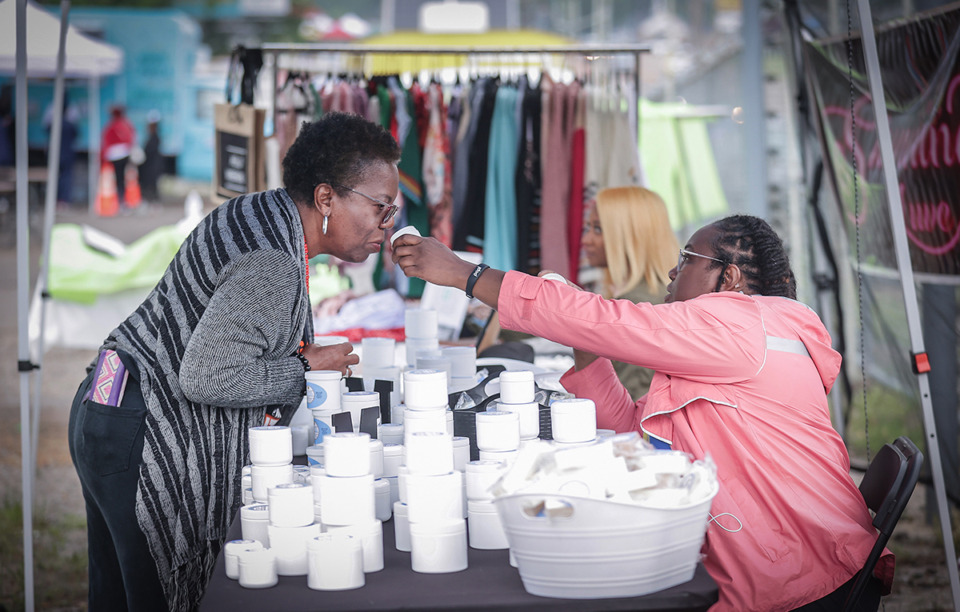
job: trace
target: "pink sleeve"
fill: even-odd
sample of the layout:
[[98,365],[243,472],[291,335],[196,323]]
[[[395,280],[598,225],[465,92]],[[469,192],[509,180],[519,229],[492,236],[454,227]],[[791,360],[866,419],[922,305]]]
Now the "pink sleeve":
[[633,401],[626,390],[620,382],[610,361],[606,359],[598,359],[588,366],[578,371],[572,368],[561,377],[560,382],[564,389],[580,398],[588,398],[595,402],[597,413],[597,427],[623,432],[638,430],[637,417],[639,413],[638,404]]
[[728,292],[704,296],[684,302],[665,304],[634,303],[629,300],[607,300],[598,295],[557,282],[514,271],[506,272],[499,294],[498,308],[501,325],[505,328],[531,334],[606,358],[642,366],[661,372],[712,384],[735,382],[751,377],[762,367],[766,344],[762,318],[758,306],[745,296]]

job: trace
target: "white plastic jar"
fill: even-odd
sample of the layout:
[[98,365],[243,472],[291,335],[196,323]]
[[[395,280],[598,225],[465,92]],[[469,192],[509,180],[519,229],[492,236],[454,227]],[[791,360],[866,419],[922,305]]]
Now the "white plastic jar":
[[593,401],[586,398],[568,398],[554,401],[550,406],[552,435],[554,440],[561,443],[573,443],[588,442],[596,439],[596,409]]
[[460,519],[442,522],[410,523],[411,564],[413,571],[420,573],[449,573],[465,570],[468,566],[466,520]]
[[243,550],[238,553],[238,578],[240,586],[253,589],[274,587],[278,582],[275,553],[271,549],[263,548],[255,550]]

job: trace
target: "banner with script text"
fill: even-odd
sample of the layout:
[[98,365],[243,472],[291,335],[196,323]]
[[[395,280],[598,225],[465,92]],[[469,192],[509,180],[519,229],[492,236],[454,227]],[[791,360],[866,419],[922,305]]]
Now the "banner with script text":
[[[941,10],[877,27],[877,45],[907,234],[914,271],[929,283],[938,280],[927,275],[942,276],[941,281],[955,283],[960,272],[960,8],[955,4],[948,10]],[[860,36],[855,36],[851,53],[847,38],[811,41],[805,45],[807,77],[814,94],[825,161],[851,242],[855,244],[855,221],[859,224],[861,259],[866,265],[890,268],[897,268],[891,230],[878,135]],[[859,214],[855,214],[855,192],[859,202]]]

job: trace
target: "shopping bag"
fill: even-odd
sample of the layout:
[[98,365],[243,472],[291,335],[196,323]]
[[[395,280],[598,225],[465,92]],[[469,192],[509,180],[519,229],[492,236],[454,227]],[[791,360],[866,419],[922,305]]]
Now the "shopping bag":
[[101,216],[113,216],[117,214],[118,210],[118,201],[116,187],[116,178],[113,164],[109,162],[102,164],[95,203],[95,212]]
[[264,189],[265,183],[263,152],[263,127],[266,111],[247,104],[232,105],[228,104],[216,104],[215,109],[215,168],[213,189],[216,196],[230,198]]

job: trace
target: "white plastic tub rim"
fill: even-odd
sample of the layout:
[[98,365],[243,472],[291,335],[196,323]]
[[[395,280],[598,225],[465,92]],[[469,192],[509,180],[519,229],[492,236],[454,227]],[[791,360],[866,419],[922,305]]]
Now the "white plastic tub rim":
[[[719,489],[719,483],[715,482],[710,494],[701,500],[680,506],[665,508],[661,506],[646,505],[641,502],[623,502],[558,494],[518,494],[501,496],[494,499],[505,523],[511,518],[522,518],[538,524],[547,523],[561,525],[570,520],[578,527],[587,526],[591,523],[610,526],[614,523],[621,522],[631,525],[660,525],[678,520],[684,515],[692,514],[707,513],[711,504]],[[518,516],[508,516],[504,513],[512,513]]]
[[711,494],[698,502],[670,509],[563,495],[519,494],[496,498],[495,502],[525,589],[534,595],[575,599],[627,597],[638,596],[668,588],[690,580],[699,560],[711,503],[718,490],[716,483]]

